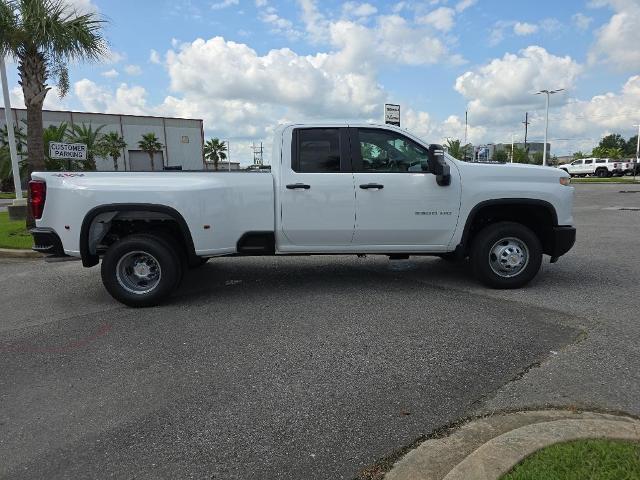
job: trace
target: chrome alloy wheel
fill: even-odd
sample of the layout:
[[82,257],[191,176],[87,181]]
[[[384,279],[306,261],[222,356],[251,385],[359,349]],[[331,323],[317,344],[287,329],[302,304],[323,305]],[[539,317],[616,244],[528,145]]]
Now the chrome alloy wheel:
[[118,282],[122,288],[131,293],[139,295],[144,295],[154,290],[160,282],[162,274],[160,265],[156,258],[147,252],[141,251],[132,251],[122,256],[119,260],[116,267],[116,275]]
[[519,274],[525,269],[529,262],[529,251],[527,246],[522,240],[513,237],[509,237],[498,240],[489,251],[489,263],[494,273],[503,278],[510,278]]

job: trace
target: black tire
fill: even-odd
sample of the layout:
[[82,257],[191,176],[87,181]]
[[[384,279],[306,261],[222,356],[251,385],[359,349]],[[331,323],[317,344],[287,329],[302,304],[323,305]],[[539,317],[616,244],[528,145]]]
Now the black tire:
[[[499,289],[510,289],[519,288],[525,285],[535,277],[539,270],[542,262],[542,249],[540,241],[534,232],[522,224],[511,222],[500,222],[488,226],[479,232],[472,242],[471,253],[471,263],[474,274],[478,280],[488,287]],[[496,256],[490,257],[491,248],[502,248],[498,243],[501,239],[515,239],[526,247],[528,260],[525,266],[516,274],[509,276],[499,275],[492,267],[491,258],[495,257],[496,263],[500,261]]]
[[[136,234],[124,238],[110,246],[102,260],[101,273],[103,283],[108,292],[118,301],[131,307],[148,307],[157,305],[167,298],[178,286],[182,278],[183,268],[180,256],[175,247],[167,239],[150,234]],[[134,277],[132,270],[126,268],[126,261],[132,261],[137,258],[147,259],[159,273],[158,278],[150,281],[151,285],[144,285],[145,281],[138,285],[134,285],[128,279]],[[119,266],[121,259],[125,264]],[[149,291],[142,291],[148,286]],[[125,271],[130,270],[131,274]],[[145,268],[149,267],[145,263]]]
[[605,169],[598,169],[596,172],[597,177],[602,178],[607,177],[608,175],[608,171]]

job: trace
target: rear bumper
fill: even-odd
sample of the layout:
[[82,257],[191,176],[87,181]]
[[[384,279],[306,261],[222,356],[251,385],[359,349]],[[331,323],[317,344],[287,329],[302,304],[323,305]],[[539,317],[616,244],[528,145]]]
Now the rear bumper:
[[544,252],[549,254],[552,258],[556,258],[565,254],[573,247],[576,239],[576,231],[575,227],[569,226],[558,226],[553,228],[553,230],[549,252]]
[[32,228],[30,232],[34,240],[34,244],[31,249],[37,252],[46,254],[57,257],[62,257],[66,256],[60,239],[55,230],[48,228]]

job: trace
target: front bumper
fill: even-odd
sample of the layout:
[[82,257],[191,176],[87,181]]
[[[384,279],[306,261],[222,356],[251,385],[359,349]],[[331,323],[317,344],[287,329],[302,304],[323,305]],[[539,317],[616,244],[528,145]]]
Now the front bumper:
[[32,246],[32,250],[52,256],[57,257],[62,257],[66,256],[60,239],[55,230],[48,228],[32,228],[30,232],[34,240],[34,245]]
[[565,254],[572,248],[575,243],[576,237],[576,231],[575,227],[569,226],[557,226],[553,228],[550,245],[549,246],[549,251],[544,253],[548,254],[552,257],[552,261]]

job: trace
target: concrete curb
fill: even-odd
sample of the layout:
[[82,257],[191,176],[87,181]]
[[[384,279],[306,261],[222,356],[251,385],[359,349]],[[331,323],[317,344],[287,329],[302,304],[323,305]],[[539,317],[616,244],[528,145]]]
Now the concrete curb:
[[585,438],[607,438],[640,441],[640,421],[629,417],[587,412],[573,413],[569,411],[546,410],[514,413],[477,419],[462,426],[446,437],[427,440],[398,461],[385,476],[385,480],[497,480],[527,456],[544,447],[555,443]]
[[12,249],[0,248],[0,258],[42,258],[43,255],[37,252],[31,250],[17,249]]

